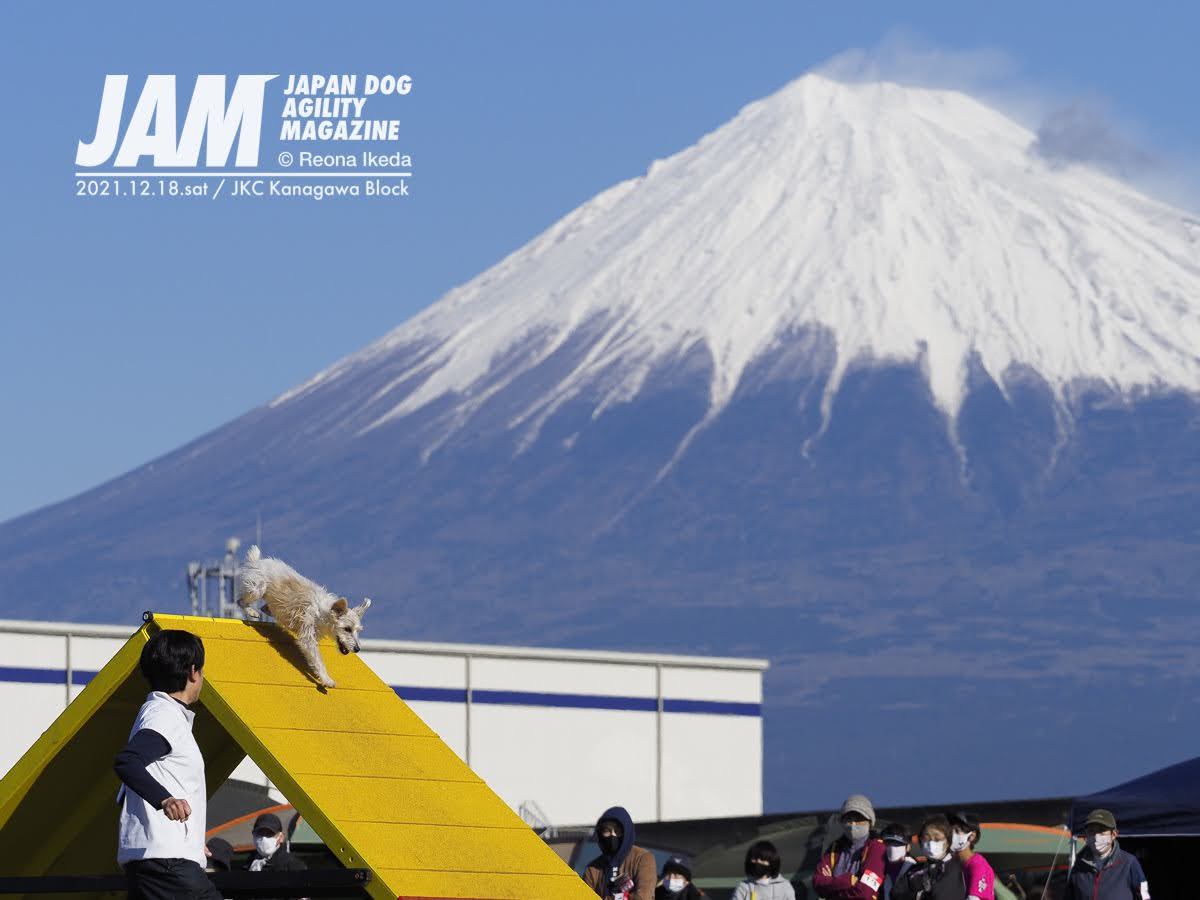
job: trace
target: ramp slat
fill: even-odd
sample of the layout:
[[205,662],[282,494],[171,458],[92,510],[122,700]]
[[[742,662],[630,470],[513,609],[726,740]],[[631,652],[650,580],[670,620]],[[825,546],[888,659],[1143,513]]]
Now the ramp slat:
[[[222,696],[237,712],[242,721],[253,729],[265,727],[331,735],[325,740],[333,741],[336,734],[354,735],[377,734],[428,736],[434,734],[429,727],[391,691],[343,691],[335,688],[323,694],[315,685],[301,687],[260,684],[228,684],[212,682]],[[351,744],[355,737],[345,741]]]
[[545,853],[549,853],[565,867],[561,861],[532,830],[514,815],[518,825],[499,828],[464,826],[339,822],[346,837],[366,859],[386,857],[397,867],[415,870],[450,872],[481,872],[519,874],[544,874],[555,870],[546,865]]
[[372,822],[398,824],[471,825],[486,827],[513,827],[512,816],[507,807],[499,808],[490,803],[491,791],[480,781],[470,783],[439,781],[348,778],[339,776],[311,775],[304,778],[311,795],[329,816],[343,822]]
[[586,888],[579,877],[570,871],[562,875],[531,874],[517,875],[498,873],[427,872],[385,869],[377,872],[378,877],[386,879],[391,883],[403,883],[407,892],[398,896],[405,900],[423,900],[436,897],[469,898],[486,898],[490,900],[561,900],[575,898],[597,900],[596,895]]
[[327,734],[315,731],[309,732],[261,727],[255,732],[266,747],[279,754],[287,752],[300,758],[319,761],[315,766],[296,769],[298,773],[315,773],[332,776],[355,776],[361,778],[413,778],[436,781],[481,781],[433,732],[419,735],[359,734],[339,745],[336,753],[332,753]]
[[[311,689],[317,682],[308,674],[307,665],[289,637],[280,641],[234,641],[227,638],[209,638],[205,643],[208,650],[205,671],[206,678],[227,683],[285,685]],[[320,644],[320,651],[328,669],[340,689],[379,690],[388,689],[368,668],[355,664],[340,653],[331,640]],[[221,640],[222,652],[213,653],[212,648]]]

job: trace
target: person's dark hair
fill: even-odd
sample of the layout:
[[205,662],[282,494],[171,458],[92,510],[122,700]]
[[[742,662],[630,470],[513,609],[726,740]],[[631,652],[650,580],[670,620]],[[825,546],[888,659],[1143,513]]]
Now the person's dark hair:
[[139,664],[140,671],[153,690],[172,693],[184,690],[193,667],[198,670],[203,670],[205,656],[203,644],[199,637],[187,631],[167,629],[154,634],[142,649]]
[[744,868],[747,875],[751,875],[750,867],[752,858],[764,859],[769,865],[769,876],[774,877],[780,876],[781,862],[779,852],[773,843],[764,840],[756,842],[748,849],[744,863]]
[[948,817],[941,813],[928,816],[922,821],[919,833],[922,839],[927,828],[934,828],[939,829],[948,841],[952,835],[952,830]]

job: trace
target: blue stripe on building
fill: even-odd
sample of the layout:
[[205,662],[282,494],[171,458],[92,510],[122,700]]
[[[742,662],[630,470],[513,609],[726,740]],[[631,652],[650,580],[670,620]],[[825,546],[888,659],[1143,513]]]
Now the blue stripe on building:
[[52,684],[65,685],[66,673],[62,670],[8,667],[0,667],[0,681],[42,684]]
[[393,690],[403,699],[407,701],[418,701],[447,702],[465,704],[467,693],[465,689],[447,688],[435,688],[408,686],[393,686]]
[[[648,712],[657,711],[656,698],[474,689],[470,695],[473,704],[552,708],[564,708]],[[663,702],[665,712],[759,717],[762,713],[762,704],[666,698]],[[66,670],[16,667],[0,667],[0,682],[66,685]],[[458,688],[437,688],[414,686],[392,686],[398,696],[407,701],[442,702],[466,704],[467,690]],[[72,685],[84,686],[99,674],[93,671],[77,670],[72,672]]]

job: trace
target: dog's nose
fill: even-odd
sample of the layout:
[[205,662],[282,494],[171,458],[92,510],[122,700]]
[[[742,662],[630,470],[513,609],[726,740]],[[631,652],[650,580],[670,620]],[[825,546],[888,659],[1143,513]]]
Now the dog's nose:
[[357,653],[360,652],[360,644],[356,642],[353,648],[353,652]]

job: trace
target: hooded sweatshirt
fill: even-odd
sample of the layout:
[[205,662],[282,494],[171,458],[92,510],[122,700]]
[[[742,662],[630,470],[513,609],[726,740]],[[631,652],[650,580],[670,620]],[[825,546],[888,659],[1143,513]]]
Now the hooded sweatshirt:
[[731,900],[795,900],[795,891],[790,882],[781,876],[775,876],[770,878],[765,882],[747,879],[737,884]]
[[613,807],[603,813],[597,821],[597,828],[603,821],[614,821],[620,824],[622,831],[622,841],[617,851],[611,855],[602,854],[587,865],[584,875],[584,881],[599,897],[606,897],[611,893],[610,886],[627,876],[633,880],[634,887],[630,893],[631,900],[653,900],[657,880],[657,865],[652,853],[634,845],[635,830],[631,817],[623,807]]

